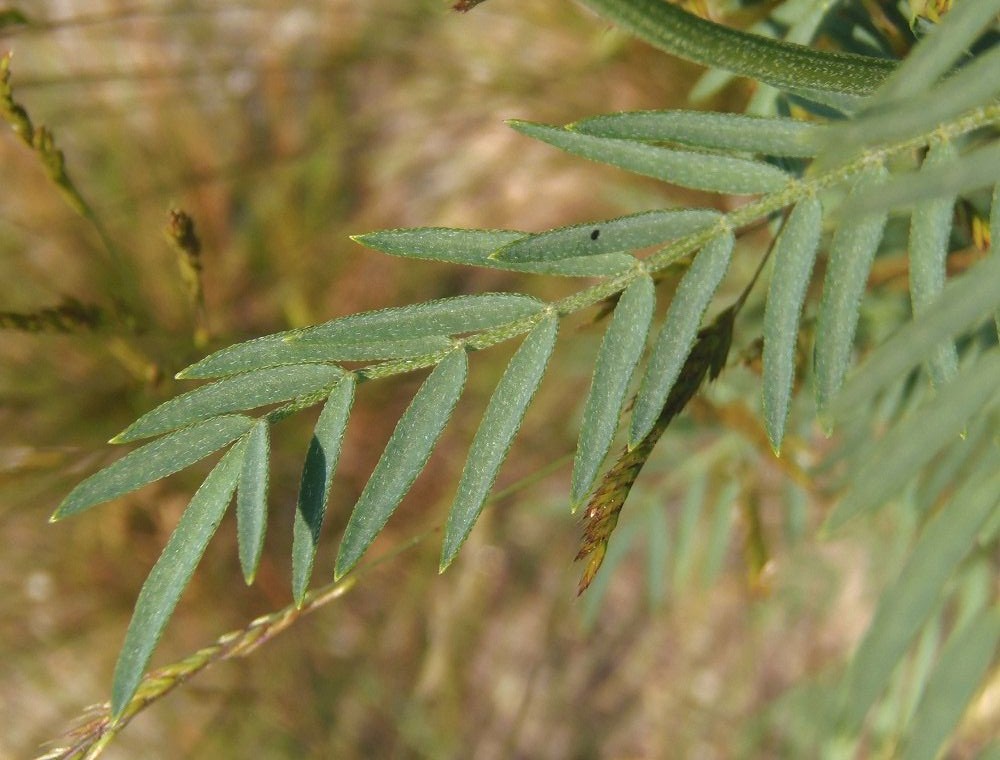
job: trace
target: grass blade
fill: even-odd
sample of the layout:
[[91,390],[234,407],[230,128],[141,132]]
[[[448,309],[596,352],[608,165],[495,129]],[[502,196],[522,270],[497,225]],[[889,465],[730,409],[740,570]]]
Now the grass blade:
[[348,374],[332,391],[320,415],[312,436],[303,467],[299,494],[293,529],[292,564],[292,582],[293,598],[300,605],[308,589],[323,521],[325,516],[332,477],[340,455],[343,437],[353,402],[356,382],[354,374]]
[[564,227],[517,240],[492,254],[491,258],[507,261],[548,261],[633,250],[666,242],[713,226],[721,216],[717,212],[704,209],[667,209],[649,211],[614,219]]
[[356,242],[388,254],[403,257],[493,268],[502,270],[562,276],[606,276],[622,273],[635,262],[631,257],[623,254],[607,254],[554,261],[518,262],[490,258],[490,254],[519,239],[532,237],[531,233],[506,230],[476,230],[445,228],[412,228],[379,231],[353,237]]
[[655,288],[651,278],[646,275],[635,280],[622,294],[601,345],[596,362],[595,369],[583,416],[572,476],[571,501],[574,509],[584,499],[598,475],[601,466],[612,444],[633,372],[645,348],[646,339],[655,304]]
[[1000,607],[994,606],[985,610],[949,638],[931,675],[910,724],[912,729],[902,755],[903,760],[933,760],[957,726],[997,651],[997,646],[1000,641]]
[[112,716],[118,716],[132,698],[164,629],[207,546],[222,519],[237,484],[246,444],[242,441],[230,449],[208,476],[195,494],[140,591],[115,669],[111,705]]
[[80,512],[100,503],[109,501],[186,468],[228,444],[245,433],[254,422],[251,418],[241,415],[228,415],[218,417],[181,429],[137,449],[79,483],[62,502],[50,520],[55,521]]
[[293,343],[320,343],[328,347],[380,341],[396,341],[471,332],[492,328],[535,314],[545,306],[542,302],[529,296],[506,293],[488,293],[440,299],[412,305],[354,314],[296,332],[287,339]]
[[797,204],[788,217],[774,248],[774,266],[765,307],[763,335],[763,358],[762,403],[765,425],[772,448],[777,454],[780,450],[792,395],[795,372],[800,318],[818,247],[822,224],[822,209],[820,201],[814,197],[809,197]]
[[332,365],[316,364],[302,364],[285,367],[274,367],[255,371],[218,381],[173,398],[141,417],[124,431],[112,439],[113,443],[128,442],[164,433],[224,413],[247,410],[315,393],[331,385],[344,374],[341,369]]
[[1000,400],[1000,350],[992,350],[965,368],[956,378],[910,416],[892,428],[876,446],[864,463],[853,475],[850,488],[828,517],[826,528],[833,531],[855,516],[880,506],[907,483],[942,448],[956,439],[964,431],[969,420],[976,414],[984,414]]
[[1000,503],[1000,466],[995,455],[955,494],[949,506],[928,523],[896,581],[882,594],[872,621],[853,658],[844,688],[841,728],[845,735],[853,735],[861,724],[870,707],[885,688],[893,671],[919,630],[938,603],[943,588],[957,565],[970,550],[977,532]]
[[628,140],[597,137],[559,127],[514,120],[507,123],[517,131],[570,153],[590,160],[609,164],[640,175],[652,177],[682,187],[729,194],[754,194],[774,191],[785,186],[790,177],[781,170],[771,165],[747,159],[715,154],[672,149]]
[[671,303],[648,362],[632,415],[628,445],[633,448],[648,434],[657,420],[695,342],[703,316],[728,268],[735,243],[732,233],[726,233],[709,242],[696,256],[690,268],[681,281]]
[[257,421],[246,436],[246,453],[242,463],[237,490],[237,533],[239,558],[246,585],[253,583],[259,564],[267,526],[270,442],[268,421],[262,419]]
[[732,152],[742,151],[774,156],[811,157],[816,155],[824,126],[791,118],[683,110],[660,110],[616,113],[592,117],[567,126],[571,130],[597,137],[649,142],[675,142],[703,148]]
[[[941,295],[946,276],[946,262],[956,197],[953,195],[932,199],[918,204],[911,217],[910,234],[910,289],[912,306],[915,316],[923,313],[932,302]],[[930,358],[928,367],[933,385],[937,388],[945,384],[956,374],[958,367],[958,355],[953,343],[941,344]],[[937,142],[932,145],[921,170],[925,171],[948,163],[957,153],[951,142]]]
[[522,423],[526,411],[540,383],[555,344],[559,319],[550,315],[530,332],[509,363],[494,392],[472,443],[446,526],[440,565],[441,572],[450,565],[475,524],[513,440]]
[[[887,217],[885,213],[865,214],[854,222],[838,225],[829,251],[827,271],[818,316],[815,347],[815,394],[818,409],[825,426],[829,427],[828,419],[824,419],[829,403],[840,387],[850,361],[862,296],[866,287],[868,274],[883,233]],[[884,181],[887,172],[881,167],[876,167],[865,172],[854,186],[846,202],[850,203],[851,198]]]
[[360,497],[349,519],[336,561],[335,579],[339,579],[353,568],[384,526],[425,465],[462,392],[467,374],[467,356],[465,350],[457,350],[443,359],[425,381],[402,416]]

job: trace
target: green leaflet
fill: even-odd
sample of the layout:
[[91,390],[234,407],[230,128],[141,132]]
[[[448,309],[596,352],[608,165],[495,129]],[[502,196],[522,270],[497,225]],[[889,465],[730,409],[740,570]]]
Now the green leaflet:
[[289,342],[321,343],[325,346],[349,345],[362,339],[367,342],[382,341],[395,341],[472,332],[497,327],[537,313],[545,306],[542,302],[529,296],[505,293],[488,293],[440,299],[412,305],[350,315],[313,327],[298,331],[288,338]]
[[667,148],[634,141],[593,136],[559,127],[514,120],[507,123],[517,131],[570,153],[595,161],[610,164],[634,173],[655,178],[682,187],[729,194],[754,194],[775,191],[785,186],[790,177],[779,169],[771,165],[743,158]]
[[379,231],[353,237],[357,242],[388,254],[404,257],[486,267],[502,270],[575,277],[584,276],[605,276],[618,274],[628,269],[635,262],[631,256],[620,254],[607,254],[576,259],[564,259],[556,261],[516,262],[490,258],[490,254],[516,240],[533,237],[530,233],[504,230],[478,230],[443,228],[410,228]]
[[930,198],[958,195],[974,190],[993,186],[1000,175],[1000,140],[995,139],[983,147],[968,151],[946,165],[919,172],[911,172],[895,175],[880,188],[869,188],[846,201],[841,210],[841,214],[853,214],[863,210],[876,211],[901,208]]
[[102,502],[109,501],[186,468],[243,435],[254,422],[250,417],[239,415],[224,415],[181,429],[137,449],[79,483],[61,503],[50,520],[55,521],[80,512]]
[[548,261],[633,250],[658,244],[706,229],[716,224],[720,216],[718,212],[705,209],[666,209],[649,211],[609,220],[592,222],[555,229],[515,241],[494,252],[490,257],[504,261]]
[[322,525],[325,515],[331,482],[339,457],[343,438],[353,402],[356,381],[354,374],[348,374],[332,391],[320,415],[312,436],[303,467],[298,500],[293,527],[292,564],[292,581],[293,597],[297,604],[302,604],[311,576]]
[[992,350],[960,372],[952,382],[940,389],[936,396],[890,430],[877,444],[862,466],[853,475],[850,488],[828,517],[826,528],[834,531],[856,515],[880,506],[894,494],[898,493],[920,468],[929,462],[941,448],[959,437],[974,414],[983,414],[1000,400],[1000,350]]
[[[910,287],[911,299],[914,315],[920,315],[940,295],[945,281],[949,239],[952,226],[955,196],[927,200],[918,204],[911,216],[910,235]],[[958,355],[953,343],[940,345],[929,361],[929,372],[934,386],[939,387],[948,382],[958,370]],[[951,142],[935,142],[931,146],[921,171],[926,171],[945,164],[957,154]]]
[[116,718],[122,713],[134,695],[153,652],[182,593],[223,517],[237,483],[246,446],[243,440],[229,450],[207,477],[192,499],[140,591],[118,660],[115,667],[110,714]]
[[374,341],[354,343],[346,346],[332,346],[287,340],[298,331],[285,331],[230,346],[212,354],[178,373],[177,379],[204,379],[221,377],[274,367],[281,367],[308,362],[358,361],[389,359],[403,359],[426,355],[445,349],[451,344],[444,336],[431,336],[399,341]]
[[571,500],[574,510],[591,489],[614,438],[633,372],[645,348],[645,343],[655,304],[655,288],[652,280],[647,274],[635,280],[623,293],[615,309],[613,317],[603,339],[596,362],[594,373],[583,416],[572,476]]
[[246,452],[242,462],[237,491],[237,526],[238,550],[241,567],[247,586],[253,583],[260,561],[267,525],[270,441],[268,420],[262,418],[255,423],[246,436]]
[[816,91],[855,96],[870,95],[894,68],[894,63],[885,60],[850,54],[825,52],[795,44],[785,43],[722,26],[693,15],[674,5],[656,0],[583,0],[585,5],[652,45],[674,55],[703,65],[727,70],[782,89],[801,92]]
[[357,503],[348,522],[336,561],[335,578],[339,579],[353,568],[384,526],[425,465],[463,390],[467,372],[467,356],[465,350],[456,350],[444,358],[427,378],[402,416]]
[[141,417],[124,431],[112,439],[113,443],[128,442],[160,434],[199,421],[225,413],[246,410],[316,393],[330,386],[345,373],[334,365],[316,364],[301,364],[284,367],[275,367],[258,370],[221,380],[186,393],[169,400]]
[[1000,279],[1000,256],[992,256],[972,267],[968,272],[951,279],[945,286],[940,296],[919,316],[902,328],[884,344],[875,350],[838,393],[829,408],[830,417],[836,419],[845,418],[853,412],[865,409],[869,401],[889,385],[898,381],[919,364],[942,342],[974,326],[994,309],[1000,307],[1000,291],[996,284]]
[[908,101],[925,92],[957,62],[984,29],[992,22],[1000,11],[1000,0],[977,0],[973,2],[956,3],[930,35],[925,36],[887,79],[872,99],[869,108],[883,107],[890,102]]
[[[994,185],[992,195],[990,217],[990,237],[991,241],[990,252],[994,260],[1000,259],[1000,183]],[[998,337],[1000,337],[1000,311],[997,311],[994,316],[994,320],[997,330]]]
[[695,342],[703,316],[728,269],[735,242],[731,231],[712,239],[695,257],[690,268],[680,282],[650,355],[631,419],[629,438],[629,447],[635,447],[650,432],[660,413]]
[[950,637],[927,684],[910,724],[911,730],[902,755],[903,760],[934,760],[939,750],[956,728],[970,701],[980,685],[1000,642],[1000,608],[995,605],[982,612]]
[[765,425],[772,448],[777,454],[780,450],[793,391],[800,317],[820,238],[822,222],[822,205],[816,197],[809,197],[799,202],[790,214],[774,247],[774,266],[765,307],[763,335],[763,358],[762,405]]
[[874,702],[885,688],[893,671],[906,652],[913,638],[939,602],[942,590],[957,565],[969,551],[977,532],[1000,503],[1000,464],[994,454],[968,479],[947,507],[928,523],[895,582],[881,596],[873,618],[854,656],[844,685],[841,728],[847,734],[853,734]]
[[663,110],[616,113],[593,117],[571,124],[568,128],[581,133],[599,137],[655,142],[677,142],[698,147],[730,152],[741,151],[777,156],[812,157],[819,151],[816,146],[825,128],[819,124],[783,117],[765,117],[737,114],[680,110]]
[[540,322],[528,335],[510,361],[494,392],[471,445],[455,498],[451,507],[445,532],[440,567],[441,572],[450,565],[475,524],[513,440],[522,423],[526,411],[542,379],[556,340],[559,320],[553,315]]
[[824,132],[817,133],[821,144],[827,148],[828,154],[823,157],[824,165],[831,165],[851,154],[903,139],[931,132],[939,125],[955,119],[969,110],[989,103],[1000,91],[1000,80],[992,73],[1000,69],[1000,49],[995,49],[980,56],[943,82],[890,107],[862,114],[853,119],[833,126]]
[[[825,426],[830,426],[826,416],[829,402],[839,389],[850,361],[862,296],[865,290],[869,271],[882,236],[887,217],[884,212],[864,215],[838,226],[830,246],[827,269],[817,323],[815,347],[815,394],[818,409]],[[885,169],[879,166],[868,170],[859,177],[846,202],[871,187],[877,187],[886,177]]]

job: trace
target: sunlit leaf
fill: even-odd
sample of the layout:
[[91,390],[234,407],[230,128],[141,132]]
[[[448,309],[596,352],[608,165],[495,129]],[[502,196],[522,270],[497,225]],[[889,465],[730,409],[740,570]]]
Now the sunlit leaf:
[[296,332],[286,340],[296,343],[320,343],[327,347],[379,341],[397,341],[478,331],[495,327],[535,314],[545,306],[542,302],[529,296],[507,293],[487,293],[440,299],[417,304],[354,314]]
[[612,444],[633,372],[645,348],[646,339],[655,304],[655,289],[651,277],[644,275],[633,282],[623,293],[615,309],[613,317],[601,344],[588,397],[585,405],[572,476],[571,501],[575,508],[588,493]]
[[246,443],[241,441],[222,458],[197,491],[179,521],[160,557],[152,569],[140,592],[115,669],[111,705],[112,715],[118,716],[128,704],[135,692],[153,652],[180,598],[230,502],[238,481]]
[[239,558],[245,581],[249,586],[254,580],[260,560],[267,526],[270,442],[268,420],[262,419],[257,421],[246,436],[246,450],[239,477],[237,496],[237,530]]
[[704,315],[729,266],[735,242],[732,233],[716,236],[699,252],[678,286],[649,358],[632,415],[629,437],[629,446],[634,446],[646,436],[656,422],[694,344]]
[[[887,217],[885,213],[871,213],[837,226],[830,248],[816,331],[815,358],[815,396],[821,416],[825,414],[830,401],[839,389],[850,362],[862,296],[865,291],[869,271],[882,236]],[[857,181],[847,200],[884,181],[887,172],[880,166],[867,170]]]
[[790,214],[774,247],[774,267],[765,308],[763,335],[763,358],[762,401],[764,420],[771,445],[775,452],[780,451],[792,395],[799,331],[799,321],[819,242],[822,222],[822,208],[818,198],[810,197],[799,202]]
[[863,512],[878,507],[895,494],[942,448],[960,435],[973,415],[984,414],[1000,400],[1000,350],[993,350],[962,370],[953,381],[940,390],[938,394],[889,431],[852,476],[850,488],[829,516],[826,527],[831,530],[838,528],[851,518]]
[[969,551],[978,530],[1000,503],[1000,462],[993,456],[958,491],[947,506],[926,526],[897,579],[881,596],[872,621],[852,661],[842,697],[842,729],[852,734],[861,724],[868,710],[885,688],[893,671],[904,655],[914,637],[939,602],[941,592],[956,566]]
[[[945,282],[948,247],[953,218],[955,195],[925,201],[917,205],[911,217],[910,236],[910,289],[912,306],[915,316],[924,313],[929,305],[940,295]],[[958,366],[958,356],[954,344],[948,343],[939,347],[929,361],[930,376],[935,387],[943,386],[956,374]],[[937,142],[932,145],[921,171],[926,171],[945,164],[957,154],[951,142]]]
[[940,343],[974,326],[1000,306],[1000,289],[996,284],[1000,279],[1000,256],[992,256],[972,267],[969,271],[950,280],[945,286],[940,296],[918,317],[900,329],[891,339],[876,349],[851,377],[829,407],[831,418],[842,419],[859,410],[863,410],[872,398],[924,361]]
[[442,571],[450,565],[477,520],[502,464],[546,369],[547,363],[554,347],[559,320],[553,315],[540,322],[528,335],[511,360],[495,390],[471,446],[447,522],[440,565]]
[[349,373],[332,391],[320,415],[312,435],[303,467],[293,529],[292,568],[292,586],[295,602],[300,604],[308,588],[327,505],[331,481],[340,455],[343,437],[349,418],[355,391],[355,377]]
[[752,194],[770,192],[785,186],[791,177],[772,165],[747,159],[716,154],[674,149],[628,140],[598,137],[558,127],[522,121],[509,121],[508,124],[521,133],[547,143],[567,152],[595,161],[609,164],[637,174],[653,177],[682,187],[729,194]]
[[777,156],[810,157],[815,155],[823,126],[813,123],[789,118],[752,116],[740,114],[679,110],[664,110],[615,113],[593,117],[568,125],[574,131],[599,137],[655,142],[676,142],[698,147],[734,152],[741,151]]
[[243,373],[268,368],[300,364],[306,362],[356,361],[409,358],[433,353],[447,348],[450,344],[446,336],[434,335],[406,340],[358,342],[343,346],[318,344],[299,341],[289,342],[288,338],[299,333],[295,331],[285,331],[230,346],[212,354],[178,373],[178,379],[206,379]]
[[556,229],[521,239],[499,249],[491,256],[502,260],[525,261],[546,261],[632,250],[658,244],[709,228],[721,218],[718,212],[705,209],[667,209],[650,211],[610,220],[598,221]]
[[1000,607],[994,606],[985,610],[949,638],[931,675],[910,724],[912,728],[901,757],[905,760],[934,760],[942,746],[957,726],[970,701],[980,685],[1000,642]]
[[274,367],[250,372],[218,381],[173,398],[143,416],[111,441],[117,443],[128,442],[160,434],[199,421],[229,412],[247,410],[315,393],[331,385],[345,373],[336,366],[321,364],[302,364],[283,367]]
[[79,483],[62,502],[52,517],[53,521],[75,514],[95,505],[121,496],[188,467],[231,442],[247,431],[254,422],[250,417],[239,415],[226,415],[211,419],[174,432],[133,451]]
[[491,253],[519,239],[532,237],[531,233],[506,230],[479,230],[444,228],[410,228],[379,231],[353,237],[357,242],[388,254],[403,257],[485,267],[510,271],[565,276],[606,276],[620,273],[628,269],[634,262],[633,257],[623,254],[606,254],[550,261],[518,262],[490,258]]
[[383,453],[351,514],[337,557],[335,578],[340,578],[353,568],[382,529],[425,465],[463,389],[467,372],[467,357],[464,350],[458,350],[443,359],[425,381],[398,423]]

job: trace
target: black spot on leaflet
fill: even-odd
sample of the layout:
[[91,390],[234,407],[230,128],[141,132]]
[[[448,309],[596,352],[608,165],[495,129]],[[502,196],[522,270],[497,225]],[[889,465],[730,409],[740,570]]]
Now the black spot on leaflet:
[[594,229],[590,234],[590,239],[593,240],[597,240],[600,234],[600,230],[598,229]]

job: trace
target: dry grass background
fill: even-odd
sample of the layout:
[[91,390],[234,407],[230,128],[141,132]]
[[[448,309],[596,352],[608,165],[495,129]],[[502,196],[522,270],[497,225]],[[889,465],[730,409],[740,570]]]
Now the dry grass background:
[[[118,453],[102,443],[146,409],[184,389],[171,375],[212,347],[364,309],[483,290],[521,290],[549,297],[569,292],[570,284],[389,258],[352,245],[347,235],[384,227],[431,225],[544,228],[683,200],[654,183],[565,157],[504,127],[505,117],[561,122],[608,110],[679,105],[696,71],[630,42],[571,4],[492,1],[463,16],[436,0],[194,2],[41,0],[21,9],[43,24],[3,36],[0,47],[12,50],[15,94],[36,120],[53,128],[76,180],[122,249],[145,329],[136,336],[118,326],[94,335],[3,334],[0,355],[0,759],[29,756],[87,704],[107,697],[112,666],[138,590],[204,470],[182,475],[54,527],[45,520],[70,485]],[[657,470],[664,479],[685,458],[732,438],[724,468],[709,468],[706,488],[732,526],[719,574],[708,572],[701,542],[683,575],[674,566],[665,601],[651,603],[642,551],[629,552],[597,602],[574,601],[576,524],[565,509],[568,468],[487,511],[452,571],[436,575],[437,536],[377,570],[341,600],[242,661],[206,673],[139,717],[107,752],[107,758],[378,757],[581,758],[786,756],[807,724],[771,705],[789,687],[838,663],[865,625],[872,590],[864,545],[796,543],[787,516],[814,523],[817,503],[787,501],[782,476],[754,445],[709,417],[706,430],[665,447]],[[0,307],[23,312],[53,305],[66,295],[107,305],[114,280],[93,231],[67,208],[24,146],[10,134],[0,139]],[[245,589],[237,565],[233,525],[225,523],[193,580],[155,658],[168,663],[261,614],[288,604],[290,528],[298,475],[312,415],[275,430],[270,530],[257,586]],[[557,356],[501,479],[507,485],[569,451],[599,332],[580,319],[565,326]],[[509,349],[473,356],[471,383],[431,465],[372,550],[373,557],[443,519],[471,435]],[[332,496],[316,582],[330,574],[337,537],[373,463],[419,379],[409,377],[362,388]],[[161,232],[174,205],[192,214],[202,238],[210,345],[197,348],[175,260]],[[746,499],[760,501],[770,556],[767,593],[745,555]],[[645,512],[678,513],[681,490],[647,490]]]

